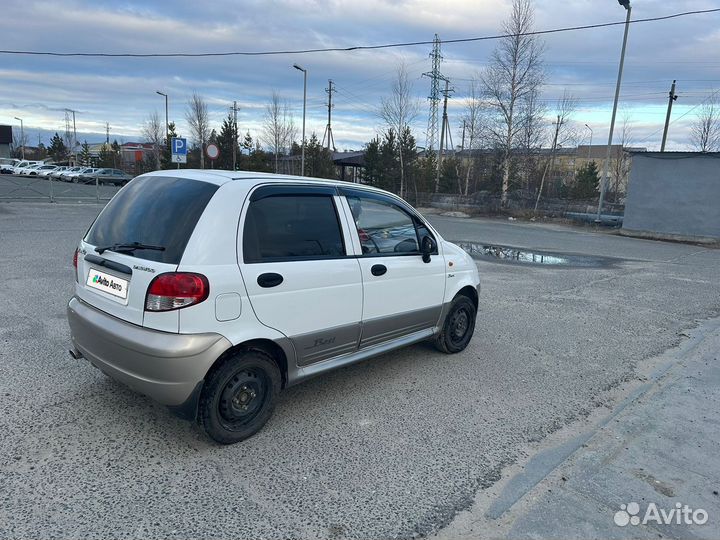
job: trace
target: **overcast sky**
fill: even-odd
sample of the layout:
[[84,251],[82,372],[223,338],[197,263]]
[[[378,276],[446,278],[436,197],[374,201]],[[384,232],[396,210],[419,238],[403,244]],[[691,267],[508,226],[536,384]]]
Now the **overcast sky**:
[[[421,108],[413,129],[420,145],[424,145],[427,121],[429,81],[420,74],[430,70],[429,45],[394,49],[254,57],[194,58],[72,58],[0,55],[0,124],[19,124],[13,117],[22,117],[32,145],[37,143],[38,132],[45,144],[55,131],[64,132],[64,108],[75,109],[79,141],[99,142],[108,121],[112,140],[139,141],[143,121],[155,110],[164,118],[164,102],[158,90],[170,95],[170,120],[177,122],[180,134],[188,134],[184,114],[188,97],[196,90],[208,101],[213,127],[219,127],[233,100],[239,101],[239,128],[256,136],[261,128],[264,105],[275,89],[291,104],[298,127],[302,116],[302,73],[291,67],[295,61],[309,70],[307,133],[316,132],[321,139],[327,122],[326,89],[329,77],[335,81],[333,128],[338,149],[358,149],[382,128],[376,112],[382,96],[387,95],[399,61],[405,61]],[[0,49],[68,52],[151,53],[278,50],[430,40],[436,32],[442,40],[496,34],[507,17],[512,0],[398,1],[381,0],[187,1],[65,0],[61,1],[4,0],[0,9]],[[690,110],[720,87],[720,13],[640,24],[631,26],[620,115],[629,118],[634,146],[659,147],[671,80],[677,78],[679,99],[674,107],[668,149],[687,149],[689,127],[700,107]],[[545,36],[547,81],[542,94],[550,109],[566,87],[580,102],[573,121],[592,126],[595,143],[606,141],[623,29],[617,26]],[[483,71],[494,41],[443,45],[442,72],[451,79],[456,91],[448,107],[454,142],[459,143],[462,105],[470,79]],[[625,11],[615,0],[535,0],[537,30],[624,20]],[[692,10],[720,7],[720,0],[634,0],[632,18],[645,18]]]

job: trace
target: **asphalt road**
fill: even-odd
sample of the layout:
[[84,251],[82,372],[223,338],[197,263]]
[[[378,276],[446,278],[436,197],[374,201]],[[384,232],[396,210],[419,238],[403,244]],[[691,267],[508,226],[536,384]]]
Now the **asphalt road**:
[[0,341],[0,404],[4,413],[0,418],[0,538],[406,538],[430,534],[449,524],[457,512],[471,507],[478,494],[491,493],[504,468],[529,459],[532,448],[578,419],[618,403],[620,388],[640,377],[645,360],[681,342],[681,331],[720,313],[720,251],[698,246],[653,242],[555,226],[432,217],[445,238],[616,257],[616,264],[594,268],[551,268],[478,261],[484,287],[475,337],[465,352],[447,357],[422,344],[329,374],[286,391],[267,428],[251,439],[230,447],[214,446],[196,427],[172,417],[164,408],[116,384],[84,362],[69,358],[65,305],[72,292],[71,259],[74,246],[99,211],[96,205],[0,204]]

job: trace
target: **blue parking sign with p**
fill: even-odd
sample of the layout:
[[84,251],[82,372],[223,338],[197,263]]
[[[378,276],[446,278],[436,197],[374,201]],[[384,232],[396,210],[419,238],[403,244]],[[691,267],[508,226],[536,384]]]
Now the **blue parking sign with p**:
[[172,154],[187,155],[187,140],[184,138],[172,138]]

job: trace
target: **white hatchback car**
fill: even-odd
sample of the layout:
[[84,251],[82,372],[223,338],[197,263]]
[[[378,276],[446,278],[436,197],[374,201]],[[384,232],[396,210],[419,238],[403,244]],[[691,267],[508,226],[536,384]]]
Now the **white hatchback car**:
[[473,335],[479,298],[479,275],[475,263],[462,249],[442,239],[438,232],[401,198],[375,188],[343,182],[245,172],[169,170],[140,175],[119,191],[97,217],[75,252],[75,294],[67,306],[75,359],[83,357],[108,375],[170,407],[176,414],[199,422],[211,438],[221,443],[234,443],[255,434],[271,416],[280,389],[311,377],[422,340],[433,340],[440,350],[450,354],[464,349]]

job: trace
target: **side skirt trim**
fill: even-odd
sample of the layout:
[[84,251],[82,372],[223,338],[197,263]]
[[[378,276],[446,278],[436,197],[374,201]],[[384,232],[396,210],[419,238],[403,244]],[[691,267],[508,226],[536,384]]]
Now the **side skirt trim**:
[[288,386],[293,385],[325,372],[359,362],[384,353],[416,343],[430,338],[437,333],[438,328],[434,327],[411,333],[405,336],[376,345],[367,347],[354,352],[299,368],[293,373],[288,373]]

